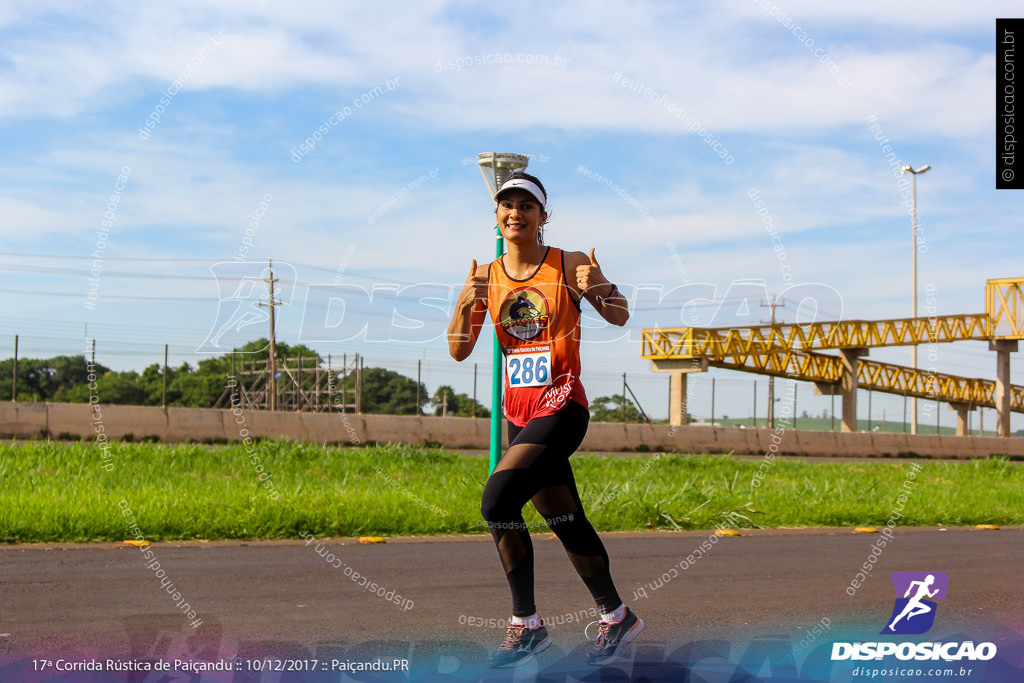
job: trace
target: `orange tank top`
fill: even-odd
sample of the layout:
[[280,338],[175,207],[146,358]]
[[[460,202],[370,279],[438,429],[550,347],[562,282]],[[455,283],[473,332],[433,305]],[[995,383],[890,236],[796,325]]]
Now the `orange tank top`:
[[525,426],[529,420],[560,412],[572,399],[588,409],[588,402],[580,377],[581,365],[579,351],[580,327],[580,307],[565,279],[564,257],[561,249],[548,247],[543,262],[533,274],[524,280],[517,280],[507,275],[501,258],[492,262],[488,270],[488,308],[504,356],[505,372],[503,409],[507,418],[516,426]]

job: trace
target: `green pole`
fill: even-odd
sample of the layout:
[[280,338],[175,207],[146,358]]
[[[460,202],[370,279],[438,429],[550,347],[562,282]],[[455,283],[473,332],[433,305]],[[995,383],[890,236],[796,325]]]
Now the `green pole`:
[[[492,396],[490,450],[490,472],[495,469],[501,456],[502,428],[501,430],[502,408],[503,361],[500,345],[495,331],[493,349]],[[496,259],[501,258],[504,250],[504,241],[496,225]]]
[[[501,425],[502,417],[502,390],[504,370],[502,352],[495,332],[493,355],[492,386],[492,404],[490,450],[490,469],[493,473],[501,457],[502,433]],[[529,161],[529,155],[490,152],[478,154],[478,165],[488,187],[490,198],[499,189],[509,174],[516,169],[525,169]],[[499,229],[495,224],[496,236],[496,258],[501,258],[504,251],[504,242]]]

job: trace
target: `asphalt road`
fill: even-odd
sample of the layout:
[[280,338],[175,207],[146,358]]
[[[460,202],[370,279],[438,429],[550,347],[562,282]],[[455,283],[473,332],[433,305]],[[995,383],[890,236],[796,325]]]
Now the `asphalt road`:
[[[745,531],[738,537],[709,538],[709,531],[604,534],[620,595],[648,624],[620,661],[600,671],[582,664],[592,601],[551,534],[536,534],[537,601],[555,643],[533,663],[512,672],[487,672],[483,663],[504,634],[502,621],[509,613],[507,589],[490,537],[391,539],[382,544],[360,544],[354,539],[270,542],[158,543],[146,551],[126,544],[59,544],[0,546],[0,680],[189,680],[191,662],[223,662],[235,671],[207,673],[202,680],[416,680],[529,680],[537,675],[546,680],[701,680],[729,680],[738,666],[767,680],[842,680],[855,663],[828,661],[832,641],[878,640],[896,598],[888,573],[895,571],[944,571],[949,577],[949,595],[939,607],[929,639],[992,641],[1000,650],[982,677],[952,678],[959,681],[1024,680],[1024,595],[1020,589],[1024,559],[1024,530],[899,529],[879,554],[871,548],[881,536],[842,530]],[[346,661],[406,661],[410,670],[348,673]],[[117,667],[152,665],[157,660],[175,663],[169,674],[117,671]],[[105,673],[58,670],[58,659],[66,667],[100,666]],[[851,584],[866,561],[873,565],[857,589]],[[688,561],[704,542],[712,551]]]

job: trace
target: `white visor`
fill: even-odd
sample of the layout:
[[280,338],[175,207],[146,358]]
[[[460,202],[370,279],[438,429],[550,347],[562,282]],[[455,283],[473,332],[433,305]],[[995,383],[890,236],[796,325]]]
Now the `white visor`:
[[513,178],[506,181],[494,195],[493,199],[497,202],[502,193],[512,189],[521,189],[526,191],[536,198],[540,204],[542,211],[546,210],[546,198],[545,194],[538,185],[524,178]]

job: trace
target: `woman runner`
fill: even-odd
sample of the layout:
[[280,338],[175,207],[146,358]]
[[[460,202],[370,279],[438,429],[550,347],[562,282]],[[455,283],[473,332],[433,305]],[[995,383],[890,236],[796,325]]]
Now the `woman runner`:
[[503,409],[508,422],[509,447],[486,482],[480,510],[490,529],[511,590],[513,613],[505,640],[488,661],[493,669],[521,666],[552,643],[534,602],[534,555],[530,535],[522,515],[522,507],[530,500],[562,543],[573,566],[593,596],[601,615],[599,635],[586,661],[596,666],[610,663],[644,629],[643,621],[624,605],[614,586],[604,545],[584,513],[569,459],[582,442],[589,422],[588,401],[580,380],[580,303],[585,298],[607,322],[621,327],[630,317],[625,299],[604,275],[591,250],[589,254],[565,251],[544,245],[542,228],[548,218],[546,193],[539,179],[521,171],[513,172],[495,194],[497,223],[509,252],[486,266],[477,266],[475,259],[448,328],[450,354],[459,362],[468,357],[475,346],[485,317],[489,312],[505,357],[505,395]]

